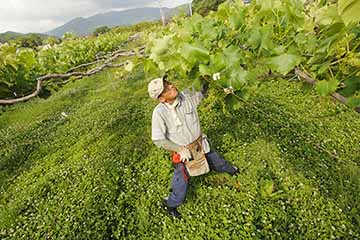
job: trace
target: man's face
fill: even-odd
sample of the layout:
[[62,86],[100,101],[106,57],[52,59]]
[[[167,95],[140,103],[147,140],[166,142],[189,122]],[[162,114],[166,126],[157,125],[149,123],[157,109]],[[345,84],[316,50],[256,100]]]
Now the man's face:
[[162,102],[168,102],[174,100],[178,95],[178,91],[175,85],[168,81],[164,80],[164,89],[162,93],[160,94],[159,99]]

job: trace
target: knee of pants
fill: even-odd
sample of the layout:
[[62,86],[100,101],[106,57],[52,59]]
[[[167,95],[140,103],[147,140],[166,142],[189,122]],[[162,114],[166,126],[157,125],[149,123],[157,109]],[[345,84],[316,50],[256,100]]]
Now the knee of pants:
[[206,158],[211,169],[216,170],[222,168],[226,163],[226,161],[220,157],[218,153],[212,151],[206,154]]
[[174,175],[172,181],[172,187],[174,194],[180,197],[181,196],[185,196],[187,189],[189,177],[187,173],[184,165],[182,164],[175,169]]

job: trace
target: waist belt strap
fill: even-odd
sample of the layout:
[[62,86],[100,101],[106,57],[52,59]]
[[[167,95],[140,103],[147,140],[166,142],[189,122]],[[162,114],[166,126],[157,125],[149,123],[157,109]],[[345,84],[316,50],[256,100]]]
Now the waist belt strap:
[[192,148],[194,150],[199,151],[203,150],[202,144],[202,140],[203,138],[201,134],[196,140],[186,146],[191,152]]

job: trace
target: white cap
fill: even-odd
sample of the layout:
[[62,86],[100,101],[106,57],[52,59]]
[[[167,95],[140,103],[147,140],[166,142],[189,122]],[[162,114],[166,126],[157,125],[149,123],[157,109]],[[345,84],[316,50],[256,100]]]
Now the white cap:
[[156,99],[157,99],[164,89],[164,85],[163,82],[166,77],[166,74],[164,77],[160,78],[153,79],[148,85],[148,92],[151,98]]

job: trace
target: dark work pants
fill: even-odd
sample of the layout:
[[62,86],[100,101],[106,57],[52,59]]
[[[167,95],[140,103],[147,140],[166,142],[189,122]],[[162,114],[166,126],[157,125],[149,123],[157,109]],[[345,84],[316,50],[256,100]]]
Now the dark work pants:
[[[188,187],[189,175],[184,164],[180,163],[175,165],[175,168],[171,183],[172,191],[167,201],[168,207],[177,207],[182,204],[185,199]],[[232,174],[236,171],[235,170],[232,165],[227,162],[227,161],[220,157],[218,153],[213,151],[211,151],[205,155],[209,165],[210,169],[219,172],[226,172]]]

